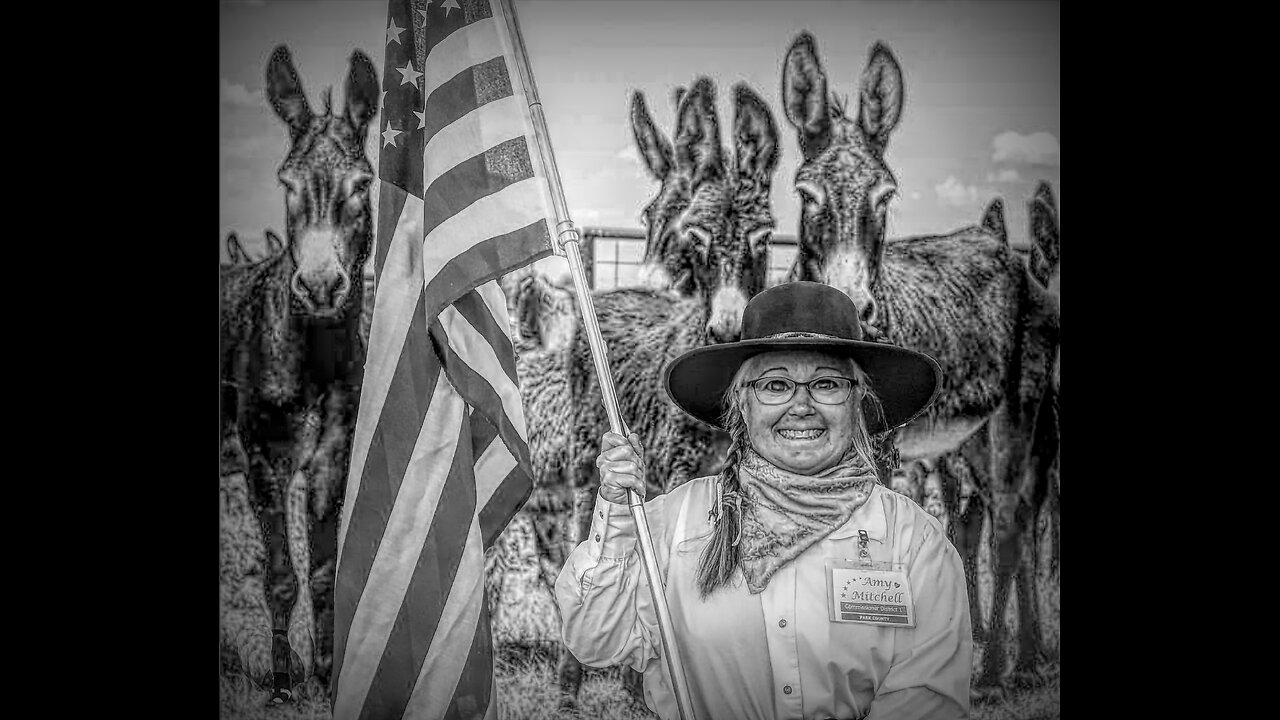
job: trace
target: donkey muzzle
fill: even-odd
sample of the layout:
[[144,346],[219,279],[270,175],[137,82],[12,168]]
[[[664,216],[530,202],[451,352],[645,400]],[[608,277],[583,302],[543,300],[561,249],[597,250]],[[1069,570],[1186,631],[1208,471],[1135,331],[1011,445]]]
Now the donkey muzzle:
[[741,338],[743,313],[747,302],[747,297],[740,287],[722,286],[712,298],[710,315],[707,325],[707,332],[710,340],[715,343],[734,342]]

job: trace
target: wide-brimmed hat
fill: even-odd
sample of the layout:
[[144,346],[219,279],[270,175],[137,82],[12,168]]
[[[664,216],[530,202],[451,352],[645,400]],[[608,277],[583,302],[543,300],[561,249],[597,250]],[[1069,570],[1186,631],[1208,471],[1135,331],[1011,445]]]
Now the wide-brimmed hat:
[[787,350],[816,351],[852,358],[869,377],[871,388],[881,402],[883,418],[867,413],[868,431],[873,434],[908,423],[926,409],[940,388],[941,368],[929,355],[895,345],[865,341],[855,304],[843,291],[818,282],[796,281],[769,288],[752,298],[744,308],[741,341],[695,348],[677,357],[664,369],[663,378],[667,393],[682,410],[699,420],[721,429],[722,397],[744,361],[762,353]]

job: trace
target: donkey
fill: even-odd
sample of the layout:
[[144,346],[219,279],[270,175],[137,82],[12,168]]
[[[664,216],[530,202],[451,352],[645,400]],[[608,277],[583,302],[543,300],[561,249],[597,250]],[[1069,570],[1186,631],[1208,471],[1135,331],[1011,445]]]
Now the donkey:
[[290,149],[277,175],[285,188],[287,250],[261,262],[233,267],[221,277],[220,374],[223,387],[221,421],[224,436],[237,435],[245,449],[244,468],[268,557],[266,586],[272,622],[271,700],[278,704],[292,699],[292,685],[313,673],[325,687],[332,662],[332,584],[337,525],[365,357],[359,334],[364,287],[359,276],[371,248],[371,209],[367,189],[375,174],[364,150],[366,132],[376,112],[379,86],[375,68],[364,52],[353,51],[345,85],[346,103],[341,113],[333,113],[330,91],[325,92],[323,114],[313,113],[297,75],[287,46],[276,47],[266,68],[266,90],[274,111],[289,129]]
[[[903,74],[891,51],[879,42],[872,47],[862,79],[858,112],[852,119],[829,90],[812,35],[804,31],[789,47],[782,76],[785,116],[797,131],[802,158],[794,183],[802,201],[798,253],[787,279],[820,281],[841,289],[856,302],[862,321],[895,343],[923,351],[939,360],[944,373],[937,400],[923,416],[896,431],[899,450],[904,460],[933,457],[955,449],[985,424],[990,444],[991,488],[997,548],[993,618],[1000,619],[1018,561],[1029,508],[1023,490],[1039,482],[1034,476],[1041,463],[1031,456],[1040,406],[1046,394],[1059,332],[1057,310],[1004,240],[975,225],[945,235],[904,238],[886,243],[887,209],[896,191],[896,177],[883,159],[889,136],[899,120],[903,104]],[[1023,639],[1017,664],[1019,671],[1033,668],[1037,653],[1030,647],[1035,615],[1023,615],[1020,623]],[[1005,665],[1002,651],[985,652],[982,684],[999,684]],[[994,621],[988,648],[1000,649],[1002,624]]]
[[[650,471],[649,496],[664,492],[693,477],[711,473],[725,444],[717,431],[688,418],[664,396],[660,371],[669,360],[692,347],[738,339],[745,302],[766,286],[770,238],[775,224],[768,199],[779,148],[777,129],[767,105],[746,85],[736,85],[733,154],[722,149],[714,86],[708,78],[699,78],[687,92],[677,94],[677,121],[673,144],[655,127],[641,92],[632,94],[631,115],[633,131],[645,167],[661,185],[655,198],[642,210],[647,236],[644,259],[651,277],[665,277],[660,287],[623,288],[593,293],[593,303],[615,375],[622,416],[641,437]],[[548,349],[522,354],[517,365],[530,428],[529,442],[538,486],[573,488],[572,531],[559,543],[543,535],[558,570],[567,554],[589,529],[591,502],[599,484],[594,463],[601,436],[609,427],[587,341],[578,327],[577,308],[569,304],[575,317],[571,327],[542,335],[560,339]],[[574,707],[581,681],[581,665],[564,649],[558,669],[562,707]],[[536,299],[524,299],[515,315],[546,328],[555,325],[526,311]],[[626,670],[623,677],[634,698],[641,698],[639,675]]]

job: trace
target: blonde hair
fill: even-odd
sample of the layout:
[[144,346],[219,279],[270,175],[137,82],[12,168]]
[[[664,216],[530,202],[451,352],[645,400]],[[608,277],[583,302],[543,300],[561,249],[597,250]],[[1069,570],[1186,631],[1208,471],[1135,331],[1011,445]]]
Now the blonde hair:
[[[742,500],[737,474],[737,468],[750,444],[744,412],[747,388],[743,384],[749,372],[756,368],[755,356],[742,363],[722,397],[721,424],[730,435],[730,443],[721,469],[716,478],[715,497],[710,515],[715,525],[699,560],[696,581],[700,595],[704,599],[728,582],[739,563],[739,542],[742,529]],[[850,450],[868,467],[879,468],[883,462],[876,450],[877,445],[867,431],[868,417],[883,418],[882,407],[866,374],[851,358],[839,358],[841,363],[847,363],[851,375],[857,382],[848,402],[855,403],[855,419]]]

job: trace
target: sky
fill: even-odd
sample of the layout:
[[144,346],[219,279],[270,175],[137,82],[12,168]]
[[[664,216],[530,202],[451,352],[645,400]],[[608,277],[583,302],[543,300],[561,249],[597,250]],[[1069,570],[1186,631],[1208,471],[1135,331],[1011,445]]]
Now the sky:
[[[782,66],[786,51],[801,30],[812,32],[832,92],[855,99],[870,47],[879,39],[891,49],[903,71],[905,105],[884,157],[898,179],[899,192],[890,209],[890,238],[944,233],[979,222],[990,199],[1003,197],[1011,243],[1029,243],[1027,205],[1039,181],[1051,182],[1060,209],[1061,55],[1059,3],[1018,0],[865,2],[845,0],[516,0],[516,8],[570,213],[577,225],[640,229],[639,212],[659,187],[639,162],[629,120],[630,94],[641,90],[658,127],[670,138],[674,123],[671,90],[704,74],[716,82],[723,141],[732,125],[731,87],[743,80],[769,103],[781,136],[781,156],[771,195],[779,233],[797,234],[799,202],[792,184],[799,156],[795,132],[781,106]],[[371,57],[381,76],[387,24],[385,0],[222,0],[220,16],[220,254],[228,232],[236,232],[252,256],[263,254],[265,228],[284,236],[284,195],[275,175],[287,149],[287,131],[264,98],[265,68],[274,46],[287,44],[314,109],[329,85],[340,108],[350,52],[358,47]],[[550,258],[540,268],[553,275],[564,271],[564,259]],[[366,147],[376,168],[376,133],[370,132]]]

